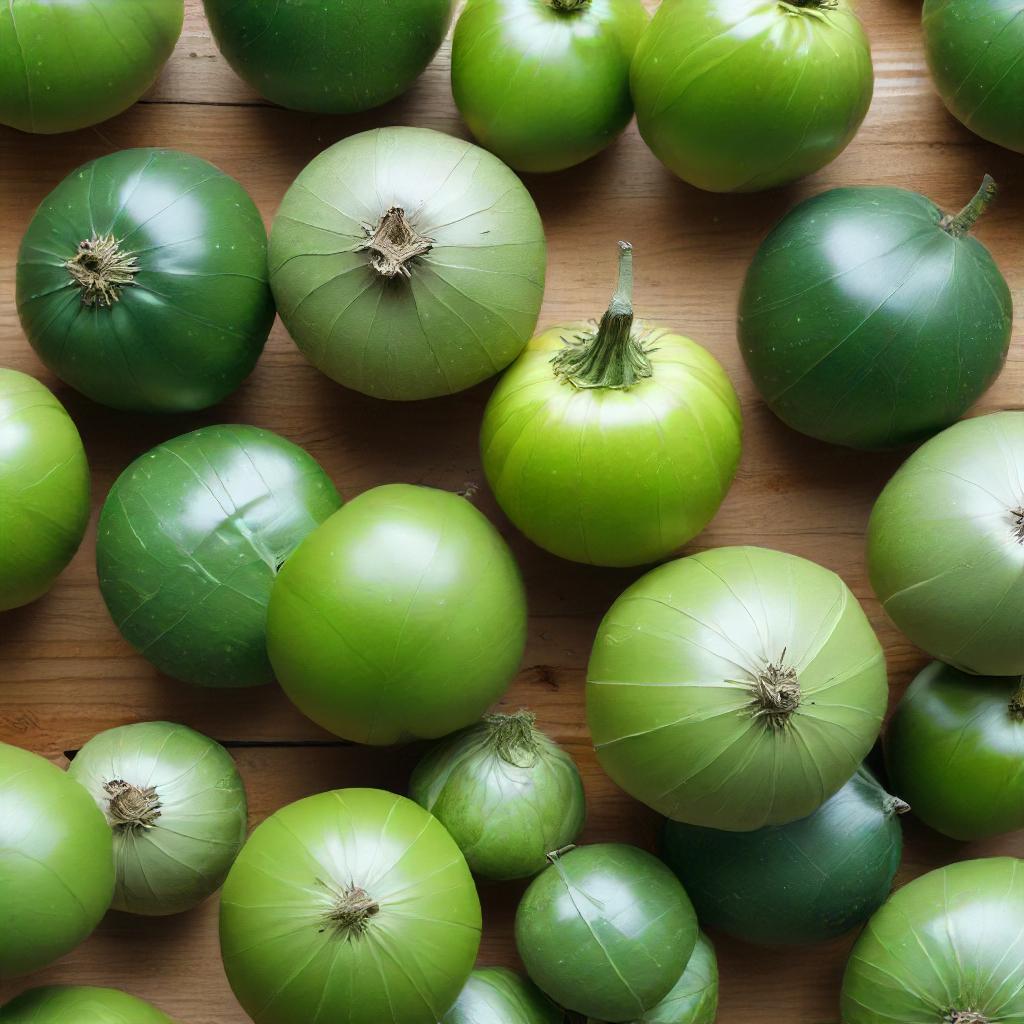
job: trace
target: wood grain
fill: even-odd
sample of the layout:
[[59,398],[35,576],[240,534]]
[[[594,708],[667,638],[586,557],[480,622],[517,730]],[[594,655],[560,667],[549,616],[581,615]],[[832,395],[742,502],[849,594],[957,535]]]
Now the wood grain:
[[[864,455],[823,446],[785,430],[761,405],[744,371],[735,341],[734,316],[738,289],[749,258],[767,229],[797,200],[837,184],[892,184],[923,191],[947,208],[962,206],[987,170],[1006,186],[998,206],[978,228],[1018,294],[1024,275],[1018,232],[1024,217],[1019,158],[978,141],[947,116],[928,81],[919,41],[916,0],[861,0],[860,11],[873,40],[877,81],[872,111],[857,139],[831,167],[798,186],[752,197],[710,196],[681,185],[656,162],[632,127],[611,150],[575,171],[526,179],[544,217],[550,245],[550,268],[542,324],[599,315],[611,291],[617,238],[629,238],[637,250],[637,308],[644,317],[673,325],[709,347],[727,368],[741,392],[746,446],[737,482],[716,520],[693,548],[739,543],[765,544],[812,558],[840,572],[863,601],[886,647],[895,700],[925,659],[885,620],[865,578],[863,534],[872,501],[901,456]],[[345,119],[290,113],[265,103],[237,79],[216,51],[197,0],[187,0],[186,26],[176,52],[150,95],[126,114],[93,129],[54,138],[0,131],[0,364],[34,373],[53,387],[78,421],[92,462],[97,507],[121,468],[153,443],[203,424],[237,420],[271,428],[305,446],[323,463],[348,498],[378,483],[400,480],[450,487],[482,481],[475,440],[489,384],[449,399],[401,407],[377,402],[337,388],[306,364],[278,323],[256,372],[231,400],[199,416],[139,419],[98,408],[58,383],[41,367],[21,333],[14,306],[14,264],[19,241],[37,203],[76,165],[119,148],[146,145],[177,147],[212,160],[249,188],[269,224],[283,192],[312,155],[343,136],[381,124],[418,124],[464,136],[450,95],[446,46],[409,95],[371,114]],[[380,785],[401,791],[418,750],[380,751],[338,744],[296,713],[277,689],[223,693],[194,690],[159,676],[121,640],[105,612],[94,578],[94,526],[72,565],[45,600],[0,618],[0,737],[59,760],[96,732],[121,723],[160,718],[182,721],[232,745],[249,788],[253,824],[291,799],[338,785]],[[479,503],[506,533],[523,568],[531,599],[530,638],[522,672],[503,703],[534,708],[544,729],[571,749],[584,774],[591,809],[586,838],[651,843],[654,817],[620,793],[598,768],[585,733],[582,688],[589,647],[600,615],[637,573],[595,570],[556,561],[515,536],[484,492]],[[190,914],[155,922],[112,913],[92,938],[57,965],[0,992],[0,1000],[29,985],[54,981],[118,985],[156,1002],[184,1024],[242,1024],[246,1019],[230,994],[218,960],[215,899]],[[807,1024],[835,1018],[838,985],[850,938],[796,954],[755,951],[716,936],[722,975],[721,1024]],[[1021,837],[965,846],[942,840],[910,820],[901,881],[953,859],[999,852],[1024,853]],[[510,926],[519,886],[484,888],[486,929],[480,962],[516,964]],[[1005,372],[978,409],[1022,408],[1024,358],[1015,342]]]

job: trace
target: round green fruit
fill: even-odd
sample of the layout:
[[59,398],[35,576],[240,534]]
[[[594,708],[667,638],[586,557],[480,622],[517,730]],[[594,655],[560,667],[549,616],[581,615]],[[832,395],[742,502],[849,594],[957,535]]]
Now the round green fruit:
[[106,120],[129,108],[151,87],[173,50],[181,32],[184,15],[184,0],[12,0],[0,8],[0,123],[28,132],[50,134],[77,130]]
[[220,744],[185,726],[166,722],[147,722],[110,729],[90,739],[73,759],[67,772],[89,791],[113,831],[116,878],[112,909],[147,915],[168,915],[191,909],[219,888],[244,841],[247,821],[247,804],[244,786],[231,756]]
[[173,1024],[170,1018],[149,1003],[116,989],[81,986],[58,986],[36,988],[26,991],[0,1008],[0,1024]]
[[504,967],[487,967],[474,970],[455,1003],[442,1020],[441,1024],[565,1024],[565,1014],[546,998],[529,980]]
[[526,598],[516,562],[497,531],[473,505],[455,493],[396,483],[362,493],[312,533],[283,567],[271,594],[267,632],[269,655],[278,679],[290,699],[317,724],[343,738],[360,743],[386,745],[416,739],[437,739],[474,722],[502,695],[520,665],[526,634]]
[[130,149],[106,155],[72,172],[42,201],[21,242],[16,275],[16,304],[27,338],[45,364],[61,379],[96,402],[126,411],[171,413],[193,411],[213,405],[232,393],[254,369],[275,317],[266,264],[266,234],[258,209],[239,183],[200,158],[172,150]]
[[956,421],[986,391],[1003,366],[1011,336],[1013,309],[1009,288],[988,250],[968,233],[995,194],[995,184],[989,178],[961,214],[947,215],[922,195],[896,188],[841,188],[808,199],[790,212],[762,243],[747,274],[740,301],[739,345],[756,386],[772,411],[790,427],[821,440],[860,449],[885,449],[918,442]]
[[921,672],[908,689],[887,727],[885,748],[889,773],[895,788],[909,800],[917,817],[939,832],[958,840],[976,840],[1024,829],[1024,689],[1019,678],[972,676],[936,661]]
[[547,853],[574,843],[583,827],[586,810],[581,776],[571,756],[543,733],[533,727],[534,715],[523,710],[511,715],[494,714],[437,744],[419,763],[410,781],[410,796],[442,822],[459,845],[472,871],[480,877],[496,880],[526,878],[547,867]]
[[325,114],[349,114],[377,107],[405,92],[430,62],[445,36],[455,0],[389,0],[385,5],[368,5],[362,0],[289,0],[285,3],[202,0],[217,45],[235,72],[266,98],[287,108]]
[[934,657],[973,674],[1004,676],[1024,675],[1024,412],[1014,411],[992,414],[962,421],[924,444],[903,465],[885,487],[872,512],[868,530],[868,566],[874,591],[896,625],[917,645]]
[[877,739],[889,695],[883,651],[859,603],[842,580],[826,568],[792,555],[753,546],[714,549],[666,564],[645,575],[617,600],[600,625],[588,668],[587,716],[599,760],[612,779],[630,794],[673,820],[729,831],[749,831],[806,817],[847,782]]
[[928,873],[897,891],[869,921],[852,951],[842,984],[841,1011],[844,1024],[892,1024],[897,1021],[927,1024],[1010,1024],[1024,1017],[1024,861],[1007,857],[964,861]]
[[902,832],[897,816],[909,810],[907,803],[888,795],[866,769],[859,770],[847,784],[807,817],[785,824],[738,834],[668,821],[662,833],[662,855],[686,888],[701,922],[746,941],[764,946],[811,945],[831,940],[865,921],[887,898],[902,854]]
[[111,832],[86,789],[39,755],[0,742],[0,899],[3,910],[3,926],[0,930],[0,978],[32,972],[52,963],[83,941],[95,928],[110,906],[115,881]]
[[1019,0],[925,0],[922,9],[922,22],[928,65],[941,98],[951,113],[968,128],[984,139],[1024,154],[1024,112],[1020,100],[1024,87],[1024,66],[1019,58],[1024,48],[1024,3]]
[[318,794],[281,808],[256,828],[234,865],[222,892],[220,926],[221,949],[228,979],[240,1003],[257,1024],[293,1024],[300,1020],[343,1020],[350,1024],[436,1024],[452,1006],[470,975],[480,942],[480,905],[469,869],[456,845],[440,823],[411,800],[373,789],[347,789]]
[[341,498],[317,462],[301,448],[271,432],[244,425],[224,425],[200,429],[165,442],[134,461],[116,480],[101,511],[97,543],[97,568],[101,592],[116,625],[128,641],[161,671],[186,682],[215,687],[249,686],[271,682],[273,675],[266,649],[266,619],[272,584],[279,570],[305,536],[340,507]]
[[834,160],[852,140],[869,108],[873,90],[873,73],[869,42],[848,0],[664,0],[638,45],[632,67],[631,85],[641,134],[656,156],[684,181],[713,192],[751,192],[778,186],[809,175]]
[[601,1021],[620,1022],[636,1020],[666,997],[683,973],[697,942],[697,920],[687,895],[669,869],[652,855],[631,845],[595,844],[552,853],[550,866],[530,884],[517,910],[515,922],[516,947],[532,980],[554,1001],[569,1010]]
[[553,172],[579,164],[604,149],[623,131],[634,113],[629,86],[629,68],[638,41],[647,24],[647,14],[641,0],[470,0],[457,23],[452,46],[452,87],[457,107],[478,141],[518,171]]
[[0,536],[4,537],[0,553],[0,612],[32,602],[47,592],[79,548],[89,518],[90,478],[87,459],[77,428],[58,399],[35,378],[11,369],[0,368]]
[[646,564],[668,556],[703,530],[718,510],[734,478],[741,451],[741,416],[738,398],[723,368],[706,349],[670,329],[634,320],[630,296],[632,285],[632,249],[620,242],[620,286],[599,326],[584,323],[553,327],[534,338],[498,384],[485,410],[481,434],[482,457],[486,476],[502,509],[525,535],[549,552],[577,562],[619,567]]
[[518,178],[498,158],[464,141],[427,129],[395,126],[351,136],[321,153],[303,170],[285,196],[273,226],[270,244],[271,282],[283,322],[301,351],[316,367],[337,382],[374,397],[399,400],[430,398],[461,391],[499,372],[519,354],[535,326],[542,299],[546,262],[543,228],[534,202]]

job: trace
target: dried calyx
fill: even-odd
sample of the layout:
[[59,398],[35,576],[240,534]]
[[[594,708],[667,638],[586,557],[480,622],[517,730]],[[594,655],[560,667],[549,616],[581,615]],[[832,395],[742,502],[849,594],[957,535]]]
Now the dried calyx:
[[587,7],[591,2],[591,0],[548,0],[549,4],[555,11],[568,13],[578,11]]
[[125,830],[148,829],[153,828],[160,815],[161,802],[154,787],[138,787],[123,780],[112,780],[104,784],[104,791],[108,794],[107,811],[108,820],[113,828]]
[[112,235],[95,236],[79,243],[75,255],[64,264],[73,282],[80,290],[82,305],[109,308],[120,299],[121,289],[133,285],[135,275],[139,269],[138,259],[133,253],[122,251],[119,241]]
[[534,731],[535,714],[525,710],[521,710],[512,714],[486,714],[483,720],[488,729],[488,740],[498,757],[512,765],[524,768],[531,767],[536,761],[538,746]]
[[353,883],[341,891],[332,890],[334,901],[333,905],[326,915],[326,922],[322,931],[330,927],[345,937],[353,937],[363,934],[366,930],[372,917],[379,913],[381,907],[363,888]]
[[1008,704],[1008,710],[1011,717],[1019,721],[1024,722],[1024,675],[1018,681],[1018,686]]
[[633,329],[632,285],[633,281],[632,246],[627,242],[619,242],[618,288],[594,335],[565,339],[565,346],[551,360],[554,373],[560,379],[578,388],[597,388],[628,389],[640,381],[653,376],[653,367],[643,340]]
[[975,1011],[965,1011],[951,1010],[946,1019],[949,1024],[989,1024],[988,1018],[984,1015]]
[[368,240],[359,248],[369,253],[369,262],[381,276],[390,279],[400,276],[411,277],[409,265],[413,260],[428,253],[432,248],[433,240],[420,235],[411,225],[403,208],[396,206],[390,208],[375,226],[367,224],[362,225]]
[[840,0],[780,0],[781,6],[795,8],[813,10],[834,10],[839,8],[840,4]]
[[753,696],[751,703],[751,707],[755,717],[762,718],[768,727],[777,730],[782,729],[799,706],[801,701],[801,690],[797,674],[794,668],[785,664],[786,652],[785,648],[777,662],[769,662],[759,671],[750,685]]
[[1010,510],[1010,514],[1012,521],[1012,528],[1015,539],[1020,543],[1024,544],[1024,505]]
[[997,196],[998,188],[994,180],[990,175],[986,174],[978,191],[969,203],[957,215],[945,215],[940,222],[940,226],[956,239],[968,234],[973,228],[977,221],[985,212]]
[[911,808],[910,804],[900,798],[887,794],[883,802],[884,813],[889,817],[906,814],[910,812]]

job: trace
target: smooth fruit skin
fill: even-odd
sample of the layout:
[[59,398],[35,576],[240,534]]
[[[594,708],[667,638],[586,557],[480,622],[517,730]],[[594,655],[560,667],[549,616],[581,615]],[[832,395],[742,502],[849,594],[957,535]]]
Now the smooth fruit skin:
[[841,1017],[845,1024],[891,1024],[896,1021],[926,1024],[981,1024],[1024,1020],[1024,861],[1005,857],[963,861],[930,872],[897,891],[869,922],[852,951],[842,984]]
[[649,572],[619,597],[599,627],[587,674],[587,717],[600,764],[625,791],[671,819],[732,832],[788,823],[811,813],[849,780],[877,738],[889,695],[883,651],[857,600],[837,574],[797,556],[756,547],[717,548],[672,562]]
[[[347,789],[318,794],[283,807],[256,828],[231,871],[222,893],[220,923],[221,950],[228,979],[240,1003],[257,1024],[294,1024],[298,1021],[341,1020],[355,1024],[435,1024],[449,1010],[469,977],[479,945],[481,924],[480,905],[468,867],[452,839],[436,820],[416,804],[400,796],[372,789]],[[344,927],[336,917],[343,894],[356,889],[378,909],[369,911],[358,926]]]
[[363,0],[288,0],[287,4],[261,0],[204,0],[205,12],[219,49],[237,74],[268,99],[284,107],[313,113],[350,114],[377,107],[405,92],[433,58],[447,31],[455,0],[388,0],[387,5],[368,4]]
[[764,946],[801,946],[826,942],[863,923],[888,897],[902,854],[902,832],[897,815],[907,810],[906,804],[886,793],[866,769],[860,769],[847,784],[807,817],[787,824],[742,833],[718,831],[669,821],[664,826],[661,842],[662,857],[680,878],[703,925],[716,928],[745,941]]
[[834,160],[852,140],[868,110],[874,89],[870,47],[864,29],[847,0],[825,3],[776,0],[664,0],[640,41],[632,64],[631,85],[641,135],[659,159],[688,184],[714,192],[753,192],[788,183],[812,173]]
[[[696,945],[683,973],[667,996],[637,1019],[635,1024],[715,1024],[718,1004],[719,978],[716,955],[711,942],[703,932],[699,932]],[[587,1024],[601,1024],[593,1019],[588,1019]]]
[[748,271],[739,307],[739,345],[755,384],[771,410],[790,427],[821,440],[860,449],[886,449],[916,443],[956,421],[987,390],[1003,366],[1011,336],[1013,309],[1009,288],[988,250],[969,235],[958,237],[943,226],[944,213],[923,195],[896,188],[841,188],[809,199],[790,212],[762,243]]
[[697,920],[686,893],[667,867],[646,851],[623,844],[592,844],[555,856],[551,865],[530,884],[518,908],[515,921],[516,947],[533,982],[560,1006],[598,1020],[614,1022],[633,1021],[664,998],[682,974],[697,942]]
[[565,1018],[563,1012],[543,995],[528,979],[506,968],[500,967],[486,967],[474,970],[455,1003],[442,1020],[441,1024],[564,1024]]
[[[396,400],[432,398],[461,391],[501,371],[519,354],[534,329],[542,300],[546,265],[546,246],[540,217],[529,193],[511,170],[482,148],[422,127],[383,128],[349,137],[324,151],[303,170],[283,199],[270,236],[271,282],[283,322],[301,351],[317,368],[337,382],[374,397]],[[405,265],[406,272],[390,278],[375,270],[367,244],[372,229],[395,207],[407,214],[411,228],[430,243],[430,250]]]
[[929,68],[941,98],[951,113],[968,128],[984,139],[1024,154],[1024,112],[1020,100],[1024,87],[1024,69],[1019,58],[1024,46],[1024,3],[1019,0],[925,0],[922,10],[922,25]]
[[101,593],[113,619],[125,638],[162,672],[186,682],[213,687],[253,686],[271,682],[273,675],[266,649],[266,614],[272,586],[279,569],[306,536],[340,507],[341,499],[329,478],[309,453],[272,432],[245,425],[205,427],[162,443],[130,464],[114,483],[101,511],[97,541],[97,571]]
[[[231,394],[254,369],[275,318],[266,262],[266,233],[258,209],[239,183],[204,160],[170,149],[131,149],[108,154],[72,172],[42,201],[22,241],[17,263],[16,296],[21,325],[37,354],[57,376],[96,402],[127,412],[191,412],[214,404]],[[122,286],[112,305],[91,304],[65,265],[76,257],[82,243],[111,235],[121,253],[138,263],[132,283]]]
[[[166,722],[145,722],[110,729],[90,739],[72,760],[67,773],[87,789],[113,829],[116,876],[112,909],[146,915],[169,915],[193,908],[219,888],[245,839],[247,819],[246,792],[232,757],[220,744],[185,726]],[[123,800],[140,798],[149,813],[137,818],[125,813]],[[120,782],[133,788],[120,796]]]
[[520,665],[526,637],[526,598],[518,567],[500,535],[479,511],[458,494],[419,486],[396,484],[373,488],[354,499],[307,538],[280,572],[271,596],[267,633],[269,656],[283,690],[304,714],[332,733],[360,744],[387,745],[417,739],[435,739],[471,724],[503,693]]
[[77,428],[58,399],[35,378],[11,369],[0,368],[0,538],[0,612],[30,603],[48,591],[78,549],[88,522],[90,493],[89,465]]
[[150,88],[173,50],[183,26],[184,0],[11,0],[0,8],[0,123],[28,132],[50,134],[76,130],[107,120],[131,106]]
[[885,487],[873,509],[868,528],[868,568],[873,589],[896,626],[931,656],[975,675],[1018,676],[1024,673],[1024,412],[1010,410],[962,421],[921,446],[903,465]]
[[641,0],[586,0],[574,7],[575,0],[470,0],[457,23],[452,46],[452,88],[458,109],[478,142],[521,172],[554,172],[579,164],[606,148],[622,132],[634,113],[629,88],[629,69],[636,45],[649,20]]
[[572,339],[594,335],[594,324],[580,323],[553,327],[536,336],[500,381],[486,407],[481,432],[482,459],[487,479],[503,511],[530,540],[557,556],[582,563],[618,567],[649,564],[672,554],[704,529],[717,512],[733,480],[741,455],[742,429],[739,401],[725,370],[709,352],[690,339],[664,328],[639,322],[633,329],[649,346],[654,375],[628,389],[578,388],[554,375],[550,359]]
[[915,678],[889,723],[885,737],[886,762],[894,788],[910,802],[916,817],[943,834],[958,840],[984,839],[1024,828],[1024,707],[1018,678],[971,676],[940,662],[933,662]]
[[114,885],[114,869],[111,832],[86,790],[45,759],[22,748],[0,743],[0,898],[4,921],[0,933],[0,980],[42,968],[70,951],[91,933],[109,908]]
[[513,728],[514,716],[495,715],[440,742],[418,763],[410,781],[410,797],[439,819],[459,845],[474,875],[496,881],[530,877],[547,867],[547,854],[575,842],[584,826],[586,811],[584,790],[580,774],[571,756],[543,733],[527,725],[530,738],[525,742],[502,741],[501,732]]
[[27,990],[0,1008],[0,1024],[173,1024],[170,1018],[149,1003],[116,989],[85,986],[65,986],[57,985]]

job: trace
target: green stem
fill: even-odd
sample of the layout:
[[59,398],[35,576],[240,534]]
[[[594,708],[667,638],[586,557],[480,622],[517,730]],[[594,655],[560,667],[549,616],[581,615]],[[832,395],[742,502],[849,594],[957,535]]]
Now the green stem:
[[945,216],[940,223],[943,228],[956,239],[965,236],[972,230],[978,220],[986,211],[998,194],[998,187],[992,177],[986,174],[978,191],[969,203],[958,214]]
[[562,857],[576,848],[576,844],[568,844],[568,845],[547,853],[545,858],[552,864],[557,864]]
[[632,246],[627,242],[620,242],[618,281],[616,290],[595,334],[566,342],[566,347],[559,351],[551,361],[555,376],[580,389],[593,388],[628,389],[641,380],[649,378],[654,374],[651,362],[641,340],[633,331],[634,317],[632,303],[633,269],[632,262]]
[[512,714],[503,714],[497,713],[485,715],[483,720],[488,729],[488,741],[498,756],[507,763],[517,767],[527,768],[532,766],[536,761],[538,746],[534,730],[535,716],[531,711],[521,710]]

